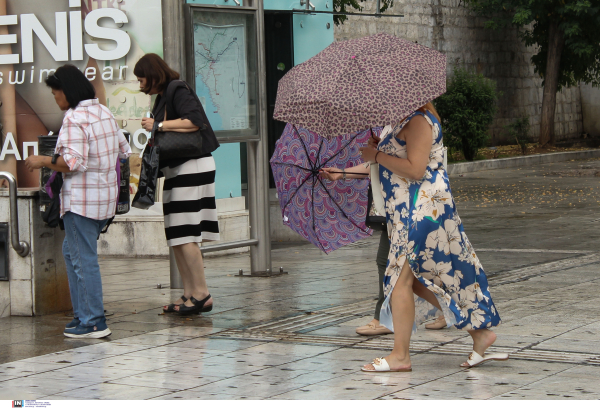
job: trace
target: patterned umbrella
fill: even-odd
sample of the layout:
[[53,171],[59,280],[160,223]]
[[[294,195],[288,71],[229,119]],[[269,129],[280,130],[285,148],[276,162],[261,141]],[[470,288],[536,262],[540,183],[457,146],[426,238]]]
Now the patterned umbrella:
[[434,50],[388,34],[378,34],[369,37],[333,43],[320,53],[289,71],[279,82],[274,118],[308,129],[328,138],[362,129],[396,123],[417,109],[446,91],[446,56]]
[[[354,179],[331,181],[322,179],[319,175],[319,169],[326,167],[346,168],[362,163],[359,148],[368,142],[370,135],[369,130],[328,140],[308,130],[288,124],[276,144],[274,154],[270,161],[276,185],[284,222],[283,223],[327,253],[351,243],[370,236],[373,232],[365,226],[368,187],[369,179]],[[381,128],[373,129],[375,135],[380,134]]]

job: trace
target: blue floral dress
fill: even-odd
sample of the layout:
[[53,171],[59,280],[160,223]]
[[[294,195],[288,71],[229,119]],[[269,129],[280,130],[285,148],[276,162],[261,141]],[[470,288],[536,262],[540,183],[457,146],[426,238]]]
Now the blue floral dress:
[[[384,283],[385,300],[381,310],[380,322],[393,331],[390,301],[390,295],[407,259],[414,275],[424,286],[435,294],[441,306],[447,325],[466,330],[487,328],[499,325],[501,320],[489,292],[487,278],[471,244],[465,233],[453,199],[446,171],[443,166],[443,146],[441,128],[437,119],[430,112],[424,113],[416,111],[379,142],[378,150],[395,157],[407,158],[406,143],[395,137],[408,122],[417,115],[423,115],[433,128],[433,143],[426,172],[422,180],[416,181],[398,176],[380,164],[379,169],[383,197],[386,204],[386,215],[390,249]],[[415,296],[415,331],[417,325],[437,314],[437,309],[423,299]]]

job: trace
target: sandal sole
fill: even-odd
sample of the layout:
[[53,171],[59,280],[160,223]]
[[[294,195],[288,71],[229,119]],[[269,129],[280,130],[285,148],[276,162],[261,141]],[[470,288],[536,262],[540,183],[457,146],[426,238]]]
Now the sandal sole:
[[378,373],[387,372],[412,372],[412,368],[408,369],[392,370],[379,371],[377,370],[369,370],[362,368],[361,367],[361,371],[366,372]]
[[471,368],[476,367],[486,362],[491,361],[505,361],[509,360],[509,357],[502,359],[495,358],[487,359],[473,365],[466,366],[460,365],[461,368],[467,368],[467,369]]
[[362,336],[375,336],[382,335],[391,334],[394,333],[390,331],[374,332],[359,332],[357,331],[356,333]]
[[181,316],[197,315],[199,314],[206,313],[212,311],[212,305],[199,311],[183,312],[184,313],[175,311],[175,313],[177,313]]

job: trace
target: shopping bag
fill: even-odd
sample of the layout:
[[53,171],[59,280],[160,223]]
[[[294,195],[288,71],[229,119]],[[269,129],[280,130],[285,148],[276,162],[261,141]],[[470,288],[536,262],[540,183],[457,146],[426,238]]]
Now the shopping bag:
[[63,183],[62,173],[54,171],[44,187],[50,198],[50,202],[42,213],[42,218],[49,228],[54,228],[58,226],[62,229],[64,228],[60,214],[60,193]]
[[[130,209],[130,170],[129,159],[117,157],[117,162],[115,170],[117,174],[118,190],[117,199],[116,215],[122,215],[128,213]],[[123,134],[128,143],[130,142],[130,135],[128,131],[123,131]]]
[[128,213],[130,209],[130,203],[129,184],[130,172],[129,163],[128,159],[123,159],[117,158],[116,171],[117,175],[118,189],[117,199],[116,215],[122,215]]
[[138,187],[138,190],[132,202],[132,206],[141,209],[147,209],[154,205],[156,196],[156,191],[159,169],[159,160],[160,148],[149,143],[145,147],[142,158],[142,162]]

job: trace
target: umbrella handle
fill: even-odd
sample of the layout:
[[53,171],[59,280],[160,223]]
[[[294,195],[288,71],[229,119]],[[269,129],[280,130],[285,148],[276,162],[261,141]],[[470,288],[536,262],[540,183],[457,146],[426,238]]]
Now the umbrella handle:
[[[345,174],[356,175],[361,175],[366,176],[366,174],[364,173],[349,172],[345,172],[345,173]],[[344,172],[339,172],[332,171],[328,173],[335,174],[343,174]]]

